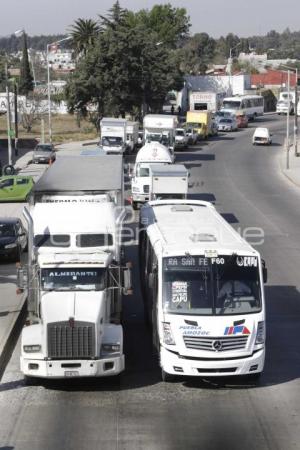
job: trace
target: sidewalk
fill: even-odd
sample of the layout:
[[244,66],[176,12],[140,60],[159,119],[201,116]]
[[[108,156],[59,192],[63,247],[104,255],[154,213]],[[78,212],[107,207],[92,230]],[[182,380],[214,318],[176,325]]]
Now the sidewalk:
[[[20,327],[25,313],[25,305],[26,297],[23,295],[16,295],[16,269],[15,264],[0,264],[0,380],[6,363],[14,344],[15,340],[18,336]],[[0,216],[20,216],[23,208],[23,204],[16,204],[0,204]],[[17,159],[14,165],[18,173],[25,173],[32,158],[32,151],[26,151]]]
[[[300,155],[296,158],[294,151],[294,147],[291,147],[289,153],[289,169],[285,168],[287,167],[287,156],[286,151],[283,150],[280,156],[280,167],[282,172],[286,178],[296,186],[300,188]],[[298,154],[300,153],[300,149],[299,142],[298,147]]]

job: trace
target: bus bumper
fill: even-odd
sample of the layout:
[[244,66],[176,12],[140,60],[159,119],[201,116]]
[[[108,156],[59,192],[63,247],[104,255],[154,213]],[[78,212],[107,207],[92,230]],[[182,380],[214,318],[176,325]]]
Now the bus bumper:
[[180,356],[162,347],[160,356],[162,369],[169,374],[175,375],[209,377],[220,376],[229,376],[248,375],[262,372],[263,370],[265,357],[265,350],[264,348],[257,351],[249,357],[227,360],[217,361],[215,358],[214,361],[197,359],[189,359],[189,357]]

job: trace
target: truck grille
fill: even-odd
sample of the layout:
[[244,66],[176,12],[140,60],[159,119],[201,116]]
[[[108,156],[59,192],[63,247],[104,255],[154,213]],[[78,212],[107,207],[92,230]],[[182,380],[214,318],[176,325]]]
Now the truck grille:
[[49,323],[47,328],[48,342],[48,354],[49,358],[58,359],[72,359],[76,358],[80,359],[91,358],[95,356],[95,325],[88,322],[76,322],[72,323],[66,322]]
[[148,185],[144,185],[143,188],[143,192],[145,193],[149,193],[150,186]]
[[186,347],[190,349],[200,350],[205,351],[218,352],[231,351],[245,349],[247,344],[248,336],[220,337],[209,337],[187,336],[183,336],[184,342]]

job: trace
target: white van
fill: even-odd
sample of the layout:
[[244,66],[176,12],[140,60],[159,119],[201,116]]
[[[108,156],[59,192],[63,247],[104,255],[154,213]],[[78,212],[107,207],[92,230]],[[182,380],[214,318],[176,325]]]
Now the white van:
[[271,145],[272,142],[271,135],[268,128],[259,127],[255,129],[252,139],[252,144],[255,145],[261,145],[265,144],[267,145]]
[[138,204],[141,204],[149,201],[150,191],[150,185],[151,181],[149,168],[150,164],[160,163],[172,164],[173,160],[172,156],[167,147],[157,142],[151,142],[145,144],[137,153],[135,164],[131,177],[132,177],[131,184],[132,197],[131,197],[133,209],[137,209]]

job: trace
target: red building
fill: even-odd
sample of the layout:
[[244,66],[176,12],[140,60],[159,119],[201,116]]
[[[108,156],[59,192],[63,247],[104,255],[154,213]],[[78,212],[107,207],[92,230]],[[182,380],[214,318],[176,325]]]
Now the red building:
[[[276,88],[287,87],[288,83],[288,75],[287,71],[279,70],[270,70],[266,73],[256,74],[251,74],[251,86],[253,86],[272,89],[272,88]],[[290,72],[290,88],[294,88],[296,83],[296,73],[291,71]]]

